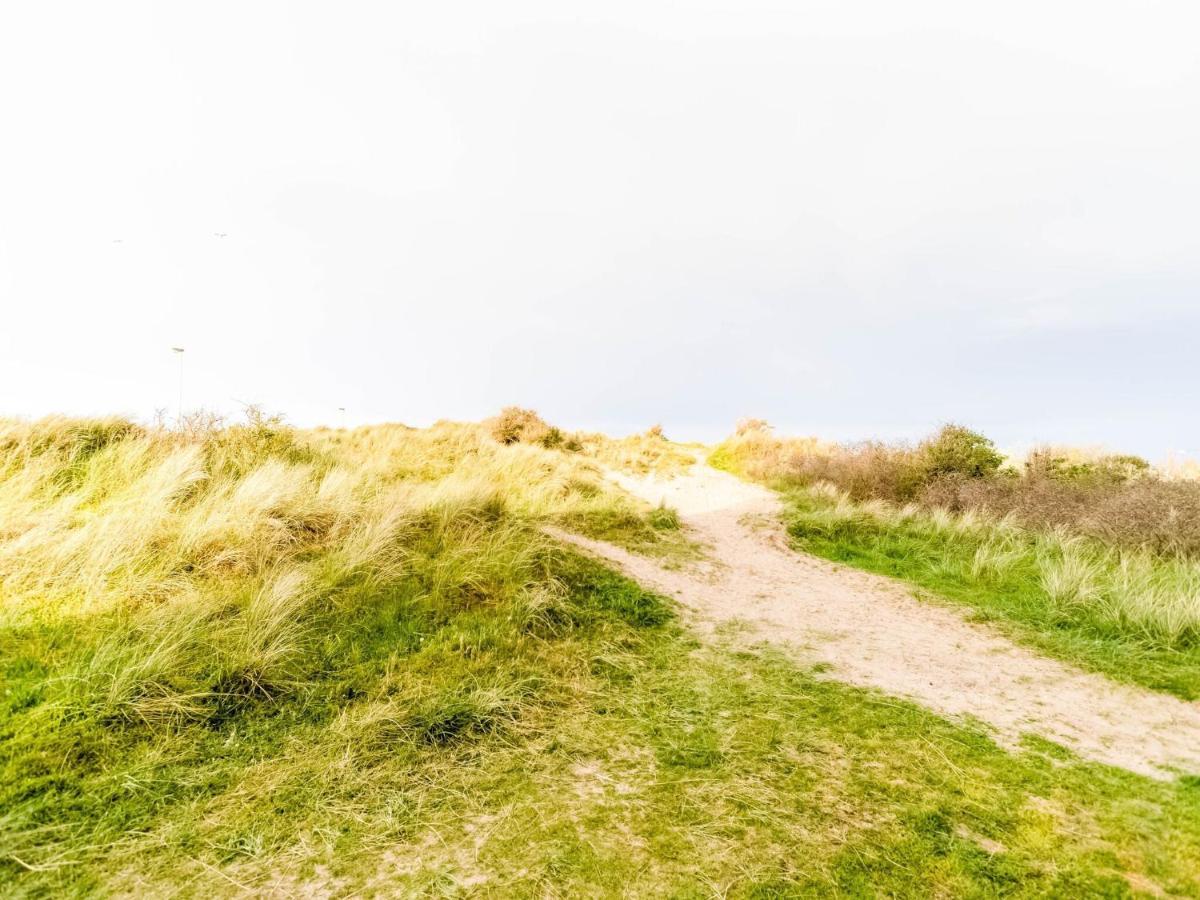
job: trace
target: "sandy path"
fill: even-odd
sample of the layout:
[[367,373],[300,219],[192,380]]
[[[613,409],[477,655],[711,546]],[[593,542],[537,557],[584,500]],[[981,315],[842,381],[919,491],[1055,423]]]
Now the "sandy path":
[[972,716],[994,728],[998,741],[1013,746],[1028,731],[1067,746],[1083,757],[1160,778],[1200,772],[1200,705],[1117,683],[1045,658],[948,609],[918,601],[899,583],[789,550],[778,517],[780,503],[776,494],[700,464],[688,474],[668,481],[611,476],[628,491],[655,504],[662,500],[675,507],[697,538],[711,546],[712,563],[694,571],[665,570],[657,562],[606,544],[563,533],[559,536],[611,562],[641,584],[675,598],[691,612],[701,629],[735,619],[750,625],[760,638],[783,643],[809,661],[829,664],[829,677],[905,697],[947,716]]

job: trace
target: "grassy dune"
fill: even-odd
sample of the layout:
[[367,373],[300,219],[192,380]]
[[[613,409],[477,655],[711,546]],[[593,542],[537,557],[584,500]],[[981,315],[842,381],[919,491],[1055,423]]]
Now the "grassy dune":
[[655,555],[693,553],[669,511],[646,509],[606,487],[594,464],[599,457],[634,469],[676,465],[680,451],[653,434],[619,442],[499,442],[489,427],[443,424],[422,432],[399,426],[299,433],[263,418],[242,426],[166,433],[115,421],[5,423],[0,440],[0,896],[572,895],[797,896],[832,894],[958,895],[1165,892],[1200,896],[1200,787],[1185,779],[1170,785],[1080,762],[1040,741],[1014,755],[970,727],[949,724],[909,704],[832,683],[732,634],[703,647],[678,626],[669,603],[548,541],[539,527],[562,522]]
[[573,677],[546,648],[628,621],[640,626],[666,617],[657,603],[625,589],[587,594],[587,573],[550,545],[537,526],[548,519],[595,524],[595,531],[653,550],[668,542],[633,503],[610,493],[587,460],[520,445],[501,447],[475,427],[447,425],[422,433],[398,427],[301,435],[261,418],[250,425],[188,433],[146,431],[123,421],[10,423],[0,435],[0,671],[3,675],[5,776],[0,787],[0,844],[8,869],[74,875],[85,847],[114,852],[161,811],[214,788],[270,744],[295,741],[297,732],[337,730],[348,740],[361,727],[365,745],[430,746],[511,728],[525,707],[562,694]]

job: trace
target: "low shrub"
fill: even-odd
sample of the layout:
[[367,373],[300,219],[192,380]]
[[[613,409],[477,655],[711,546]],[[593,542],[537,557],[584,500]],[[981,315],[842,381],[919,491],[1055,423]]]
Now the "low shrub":
[[846,492],[855,500],[880,499],[902,503],[915,499],[926,485],[939,477],[984,478],[995,474],[1004,460],[989,439],[959,425],[948,425],[914,448],[906,445],[866,442],[850,445],[828,444],[813,438],[781,439],[770,434],[770,426],[758,419],[739,422],[736,435],[716,449],[710,462],[758,480],[804,485],[828,481]]
[[736,423],[735,428],[735,436],[742,437],[749,434],[768,434],[773,430],[773,426],[764,419],[754,418],[743,418]]
[[1134,455],[1120,454],[1107,454],[1088,459],[1075,459],[1052,448],[1039,448],[1031,452],[1025,461],[1025,473],[1032,477],[1074,481],[1123,482],[1149,474],[1151,467],[1145,459]]
[[508,445],[517,443],[538,444],[548,447],[563,443],[562,432],[546,423],[535,411],[515,406],[505,408],[495,417],[484,423],[493,438],[500,443]]
[[972,509],[985,510],[996,516],[1011,515],[1028,526],[1043,528],[1060,527],[1123,549],[1142,549],[1161,555],[1200,556],[1200,485],[1194,482],[1170,481],[1144,475],[1127,481],[1092,475],[1070,478],[1026,474],[1021,477],[998,477],[969,481],[949,477],[937,479],[923,488],[919,498],[922,505],[959,512]]
[[648,513],[648,521],[651,527],[660,530],[678,530],[680,526],[679,514],[676,510],[662,503]]
[[946,475],[956,475],[968,478],[980,478],[994,475],[999,469],[1004,460],[991,440],[976,432],[956,424],[947,424],[933,436],[920,444],[918,453],[921,475],[924,480]]
[[1142,549],[1161,555],[1200,556],[1200,482],[1161,479],[1140,456],[1112,454],[1075,455],[1046,447],[1029,454],[1022,471],[1003,465],[1003,457],[987,437],[958,425],[948,425],[916,446],[870,442],[851,445],[826,444],[814,438],[777,438],[764,423],[753,420],[738,424],[737,433],[716,448],[708,460],[717,467],[782,488],[830,483],[856,501],[880,500],[895,504],[914,502],[925,508],[962,512],[979,509],[998,517],[1010,515],[1028,527],[1061,528],[1125,549]]

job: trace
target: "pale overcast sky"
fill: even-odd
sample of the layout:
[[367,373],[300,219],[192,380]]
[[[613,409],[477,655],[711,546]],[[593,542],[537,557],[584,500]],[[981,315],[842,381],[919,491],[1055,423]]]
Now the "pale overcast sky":
[[535,407],[560,425],[632,430],[662,421],[670,436],[718,438],[742,415],[764,416],[786,430],[844,438],[919,435],[947,418],[977,426],[1010,447],[1038,440],[1100,442],[1157,456],[1171,449],[1200,453],[1200,3],[1181,2],[693,2],[131,3],[6,2],[0,19],[0,414],[175,411],[177,384],[171,345],[186,346],[185,405],[229,411],[255,401],[301,424],[367,421],[482,417],[511,402]]

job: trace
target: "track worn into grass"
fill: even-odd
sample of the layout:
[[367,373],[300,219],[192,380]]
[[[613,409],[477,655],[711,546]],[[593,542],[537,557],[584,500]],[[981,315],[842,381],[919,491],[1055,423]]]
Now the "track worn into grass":
[[808,661],[828,664],[830,677],[906,697],[944,715],[975,718],[993,728],[1000,743],[1016,745],[1027,732],[1060,743],[1082,757],[1160,778],[1200,773],[1200,705],[1120,684],[1043,657],[944,607],[920,602],[901,584],[790,550],[779,517],[781,504],[775,493],[698,463],[689,473],[669,480],[611,475],[625,489],[653,503],[666,502],[710,549],[711,562],[683,572],[602,542],[560,532],[556,535],[611,562],[645,586],[676,598],[704,629],[735,620],[747,623],[757,637],[791,646]]

